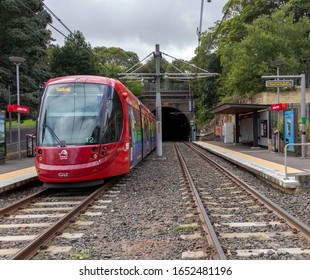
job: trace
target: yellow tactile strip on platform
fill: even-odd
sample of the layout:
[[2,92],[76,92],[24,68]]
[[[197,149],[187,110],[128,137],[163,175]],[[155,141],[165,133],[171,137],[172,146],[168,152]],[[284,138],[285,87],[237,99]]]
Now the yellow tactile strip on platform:
[[[260,165],[263,167],[279,171],[284,173],[285,171],[285,166],[277,163],[262,159],[242,153],[229,149],[219,146],[208,143],[202,142],[196,142],[201,146],[205,147],[209,148],[208,147],[213,150],[221,151],[223,153],[233,155],[242,159],[245,159],[249,161]],[[303,170],[295,169],[296,168],[287,167],[287,172],[290,173],[300,173],[304,172]]]
[[10,178],[22,175],[33,172],[35,172],[35,167],[29,167],[27,168],[26,168],[18,170],[5,173],[4,174],[0,174],[0,180],[6,180]]

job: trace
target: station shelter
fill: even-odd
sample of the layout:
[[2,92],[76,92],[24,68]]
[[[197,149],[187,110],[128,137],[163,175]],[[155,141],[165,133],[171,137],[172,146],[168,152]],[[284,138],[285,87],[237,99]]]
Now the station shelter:
[[226,115],[231,115],[235,117],[231,118],[223,118],[220,122],[222,125],[222,135],[224,139],[224,143],[241,143],[249,145],[253,147],[268,147],[270,143],[271,135],[271,127],[270,123],[271,119],[270,110],[269,111],[270,105],[250,104],[238,104],[226,103],[212,109],[211,113],[213,113],[217,116],[222,117]]

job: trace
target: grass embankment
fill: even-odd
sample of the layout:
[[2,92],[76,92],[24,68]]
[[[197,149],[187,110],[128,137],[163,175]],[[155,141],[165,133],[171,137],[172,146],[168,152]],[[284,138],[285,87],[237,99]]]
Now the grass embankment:
[[[35,127],[36,125],[36,121],[34,120],[28,119],[30,120],[23,120],[21,123],[21,128],[31,127]],[[18,126],[18,124],[16,120],[13,120],[11,126],[12,124],[12,128],[17,128]],[[9,126],[9,122],[7,119],[6,123],[6,127],[8,130]]]

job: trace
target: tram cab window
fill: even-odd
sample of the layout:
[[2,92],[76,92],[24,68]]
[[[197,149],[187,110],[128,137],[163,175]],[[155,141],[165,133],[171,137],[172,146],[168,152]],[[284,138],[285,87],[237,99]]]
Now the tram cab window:
[[42,101],[41,110],[41,117],[39,121],[38,132],[38,138],[39,144],[50,146],[57,146],[61,143],[67,145],[88,145],[100,143],[100,131],[102,131],[102,116],[106,113],[102,112],[107,105],[107,100],[109,100],[109,92],[114,90],[107,85],[95,84],[74,83],[70,84],[50,85],[46,90]]
[[114,90],[109,92],[106,96],[103,101],[102,117],[101,134],[101,143],[105,143],[116,142],[120,139],[123,128],[123,112],[121,102],[118,94]]

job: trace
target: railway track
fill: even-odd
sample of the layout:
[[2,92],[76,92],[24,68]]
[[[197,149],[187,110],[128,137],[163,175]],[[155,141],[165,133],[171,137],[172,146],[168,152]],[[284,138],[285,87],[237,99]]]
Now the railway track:
[[204,226],[209,243],[212,248],[210,259],[310,259],[310,231],[309,227],[298,220],[241,180],[209,158],[202,152],[193,145],[177,143],[175,148],[181,163],[183,171],[186,177],[195,201],[201,219]]
[[[65,233],[64,230],[68,225],[76,220],[78,216],[85,212],[87,208],[94,211],[107,207],[103,204],[108,202],[103,200],[98,200],[99,197],[106,193],[118,182],[119,178],[115,178],[102,186],[92,191],[83,191],[82,193],[75,191],[64,194],[63,191],[54,193],[50,190],[46,189],[38,192],[0,210],[0,215],[1,219],[0,226],[0,242],[1,246],[0,253],[0,259],[6,259],[21,260],[30,259],[42,248],[47,248],[46,244],[56,236],[62,236],[65,238],[78,238],[78,236],[69,233]],[[90,226],[91,222],[85,221],[78,221],[78,224],[85,227]],[[57,248],[61,251],[64,248]],[[96,205],[92,205],[95,201]]]

